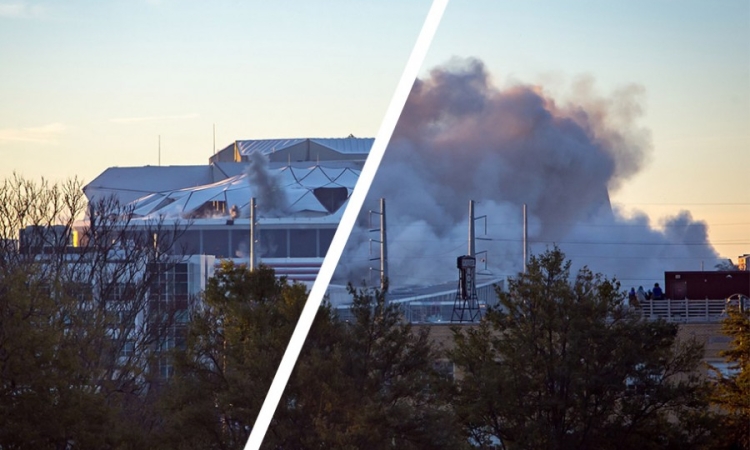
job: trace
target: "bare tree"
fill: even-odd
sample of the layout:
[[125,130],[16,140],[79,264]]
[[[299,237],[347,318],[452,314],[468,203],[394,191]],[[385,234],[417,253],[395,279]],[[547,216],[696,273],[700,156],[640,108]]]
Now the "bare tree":
[[[189,224],[172,220],[138,218],[130,206],[121,204],[113,197],[99,199],[87,204],[78,178],[54,185],[42,179],[38,184],[15,174],[0,185],[0,360],[0,421],[5,424],[0,435],[0,448],[10,448],[38,443],[43,446],[91,445],[97,447],[119,444],[110,440],[133,436],[132,430],[147,430],[155,424],[147,408],[167,371],[161,370],[166,350],[178,344],[182,336],[188,303],[186,294],[174,295],[173,271],[186,257],[175,244]],[[115,430],[133,427],[116,438],[117,433],[108,433],[110,441],[99,441],[92,429],[107,423]],[[57,405],[49,414],[38,414],[39,408],[27,410],[25,406],[33,400],[42,405]],[[79,414],[92,414],[74,427],[60,424]],[[63,409],[66,397],[79,399],[68,403],[70,410]],[[37,432],[22,433],[38,422]]]

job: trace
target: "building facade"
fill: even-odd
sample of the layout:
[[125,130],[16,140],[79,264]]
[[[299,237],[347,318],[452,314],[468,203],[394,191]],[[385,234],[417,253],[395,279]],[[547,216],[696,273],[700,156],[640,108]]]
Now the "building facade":
[[[270,139],[236,141],[209,158],[209,164],[202,166],[186,166],[110,168],[83,188],[90,202],[110,197],[131,208],[135,223],[146,224],[161,220],[181,224],[185,228],[172,250],[175,254],[196,254],[211,255],[219,259],[232,259],[239,263],[261,263],[273,267],[279,274],[296,281],[311,282],[315,279],[374,139],[350,137],[344,138]],[[251,198],[256,208],[251,212]]]

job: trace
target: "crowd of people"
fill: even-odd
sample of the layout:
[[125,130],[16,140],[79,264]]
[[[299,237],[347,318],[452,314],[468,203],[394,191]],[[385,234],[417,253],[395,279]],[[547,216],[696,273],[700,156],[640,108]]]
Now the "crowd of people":
[[659,285],[659,283],[655,283],[653,289],[650,289],[647,291],[644,290],[643,286],[639,286],[637,290],[632,286],[628,296],[630,306],[634,306],[636,307],[647,300],[662,300],[666,298],[662,289]]

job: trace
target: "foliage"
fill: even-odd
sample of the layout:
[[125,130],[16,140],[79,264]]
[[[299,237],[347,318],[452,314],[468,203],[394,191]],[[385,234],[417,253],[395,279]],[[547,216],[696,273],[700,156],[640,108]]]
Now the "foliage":
[[175,356],[175,374],[163,405],[168,422],[166,426],[163,445],[170,443],[185,448],[240,448],[248,440],[250,428],[260,408],[307,295],[302,285],[290,285],[283,279],[276,279],[272,269],[262,266],[254,271],[228,261],[223,261],[208,285],[203,298],[202,307],[193,314],[184,350],[177,349]]
[[[391,448],[407,449],[428,448],[461,448],[462,441],[457,429],[447,399],[442,396],[441,388],[444,381],[434,365],[439,356],[431,343],[427,328],[417,331],[404,321],[397,306],[386,304],[385,292],[377,290],[355,289],[350,285],[353,318],[347,323],[327,323],[326,327],[333,333],[338,333],[338,342],[330,338],[323,346],[320,331],[310,338],[301,356],[303,363],[298,365],[287,389],[287,400],[277,413],[264,444],[266,448],[317,448],[368,449]],[[319,314],[318,327],[323,322]],[[293,440],[289,436],[301,436]]]
[[729,307],[727,316],[722,323],[722,332],[732,338],[730,348],[722,352],[722,356],[730,363],[730,375],[725,375],[716,369],[715,372],[718,378],[714,387],[713,396],[714,402],[722,408],[725,430],[722,434],[728,447],[732,446],[739,449],[750,449],[750,308]]
[[531,259],[527,273],[510,280],[507,293],[498,291],[500,306],[487,314],[478,328],[454,329],[455,348],[450,355],[462,375],[457,387],[455,406],[467,437],[482,448],[597,448],[675,448],[698,445],[705,436],[711,417],[706,413],[705,388],[695,371],[702,357],[702,347],[694,342],[677,341],[677,326],[661,321],[643,321],[623,304],[624,293],[619,292],[620,284],[582,268],[573,279],[570,275],[571,263],[558,248]]
[[[678,448],[705,445],[709,429],[728,432],[737,446],[748,424],[748,316],[732,311],[723,330],[735,340],[726,355],[740,371],[717,382],[713,400],[728,412],[722,428],[706,410],[707,389],[694,371],[703,351],[695,342],[678,340],[676,325],[642,320],[624,305],[618,283],[582,269],[571,280],[570,263],[557,248],[531,260],[528,273],[510,280],[508,292],[498,292],[501,306],[487,314],[479,325],[454,329],[454,349],[448,354],[459,375],[453,384],[435,369],[442,356],[430,340],[428,328],[412,329],[382,291],[350,288],[353,303],[351,320],[341,321],[327,304],[321,307],[265,439],[265,448],[400,448],[466,448],[470,442],[481,448]],[[162,295],[169,281],[164,278],[179,260],[178,240],[185,228],[181,223],[144,222],[113,199],[98,199],[85,208],[79,180],[59,184],[35,183],[16,176],[0,185],[0,448],[240,448],[244,445],[308,296],[304,286],[276,278],[273,269],[262,266],[255,270],[223,261],[198,304]],[[175,374],[165,383],[169,367]],[[189,324],[182,322],[190,308]]]
[[[430,344],[426,331],[416,332],[403,322],[396,307],[386,305],[383,293],[352,289],[354,319],[348,323],[338,320],[327,305],[321,307],[265,438],[263,448],[406,448],[431,448],[456,441],[444,403],[438,401],[439,380],[433,366],[436,355]],[[252,272],[243,267],[225,261],[206,291],[204,309],[194,317],[186,349],[176,355],[176,375],[165,405],[165,415],[170,418],[165,439],[184,448],[240,448],[246,440],[307,297],[304,287],[275,279],[272,270],[264,267]]]
[[98,379],[86,366],[93,349],[86,345],[85,339],[96,339],[95,332],[85,336],[70,331],[78,328],[80,318],[57,313],[61,310],[71,310],[75,305],[71,298],[52,299],[37,283],[29,283],[25,273],[4,274],[0,307],[0,424],[0,448],[30,448],[65,447],[67,442],[74,439],[81,448],[105,447],[103,437],[112,420],[103,397],[98,395],[96,387]]
[[0,184],[0,424],[0,448],[101,448],[139,446],[145,433],[155,425],[157,418],[146,413],[158,390],[158,373],[151,369],[159,346],[174,321],[174,311],[162,310],[158,316],[151,313],[149,298],[154,283],[148,264],[162,264],[166,269],[171,263],[169,250],[182,229],[177,225],[168,228],[162,223],[135,224],[131,210],[112,199],[95,200],[86,208],[80,181],[74,179],[60,184],[36,183],[16,175]]

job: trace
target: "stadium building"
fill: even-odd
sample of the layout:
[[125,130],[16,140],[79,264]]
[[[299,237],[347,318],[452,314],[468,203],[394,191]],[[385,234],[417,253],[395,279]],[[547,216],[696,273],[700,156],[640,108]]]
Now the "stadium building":
[[374,139],[350,137],[344,138],[238,140],[213,155],[207,165],[189,166],[110,167],[85,187],[84,191],[89,201],[111,196],[132,209],[134,215],[139,221],[168,220],[181,221],[187,228],[178,241],[175,253],[212,255],[220,259],[232,259],[238,262],[248,262],[251,255],[251,199],[255,199],[255,262],[273,267],[277,273],[296,281],[309,282],[315,279]]

